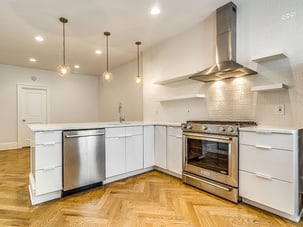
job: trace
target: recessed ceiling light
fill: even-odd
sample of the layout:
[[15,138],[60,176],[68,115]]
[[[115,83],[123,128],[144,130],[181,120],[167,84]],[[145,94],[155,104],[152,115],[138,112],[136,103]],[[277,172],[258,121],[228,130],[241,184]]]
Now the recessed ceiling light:
[[101,55],[102,53],[102,51],[101,50],[97,50],[94,52],[98,55]]
[[74,65],[74,68],[79,69],[81,67],[78,65]]
[[150,14],[155,15],[159,14],[160,13],[160,9],[156,6],[155,6],[151,9]]
[[41,42],[45,40],[44,39],[42,36],[36,36],[35,39],[37,42]]
[[30,58],[29,61],[31,62],[35,62],[38,61],[34,58]]

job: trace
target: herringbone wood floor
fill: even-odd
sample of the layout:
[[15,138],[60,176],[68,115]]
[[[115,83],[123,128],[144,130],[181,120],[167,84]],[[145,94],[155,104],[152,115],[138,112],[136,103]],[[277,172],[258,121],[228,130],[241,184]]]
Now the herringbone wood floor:
[[119,227],[146,226],[214,226],[222,227],[241,226],[303,226],[302,220],[298,225],[284,219],[244,204],[237,205],[183,184],[180,180],[156,171],[151,172],[77,194],[54,201],[35,206],[31,206],[28,193],[29,149],[19,149],[21,150],[0,151],[0,226],[54,226],[58,227],[65,226],[115,226]]

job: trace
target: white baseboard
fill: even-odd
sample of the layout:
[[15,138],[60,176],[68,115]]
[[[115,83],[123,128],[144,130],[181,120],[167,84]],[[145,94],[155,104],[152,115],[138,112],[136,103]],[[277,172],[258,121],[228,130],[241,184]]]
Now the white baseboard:
[[7,143],[0,143],[0,150],[6,150],[17,149],[18,147],[18,146],[17,142],[11,142]]

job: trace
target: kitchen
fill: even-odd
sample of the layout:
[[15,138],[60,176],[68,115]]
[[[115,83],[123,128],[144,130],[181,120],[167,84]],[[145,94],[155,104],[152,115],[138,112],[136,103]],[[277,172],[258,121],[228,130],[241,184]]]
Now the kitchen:
[[[187,76],[202,70],[214,64],[216,57],[216,36],[215,9],[223,5],[227,1],[217,1],[207,13],[201,18],[199,23],[193,24],[183,31],[144,50],[145,40],[141,39],[143,52],[140,68],[143,78],[142,88],[134,83],[137,67],[137,63],[135,59],[137,37],[133,37],[133,42],[129,42],[129,49],[122,54],[133,52],[132,61],[122,64],[118,62],[117,67],[111,68],[113,79],[110,83],[104,82],[101,77],[89,75],[73,74],[67,78],[61,78],[52,70],[40,70],[20,64],[24,67],[12,66],[9,62],[10,57],[22,58],[26,59],[30,56],[22,51],[16,56],[7,54],[7,60],[2,60],[1,71],[1,104],[5,107],[1,112],[1,140],[0,147],[4,150],[17,147],[17,125],[16,84],[37,85],[47,85],[50,89],[50,123],[105,122],[119,121],[118,106],[122,102],[123,112],[127,121],[133,121],[179,123],[189,120],[251,120],[256,121],[258,125],[269,125],[278,128],[302,128],[303,120],[301,116],[303,99],[302,90],[303,83],[301,77],[303,70],[301,52],[303,47],[300,43],[303,34],[302,29],[299,25],[302,20],[302,3],[298,1],[284,1],[279,1],[244,1],[234,1],[238,8],[237,31],[237,61],[249,68],[255,70],[259,74],[246,77],[207,83],[184,79]],[[53,60],[49,54],[49,61],[54,61],[53,65],[58,65],[62,60],[61,55],[56,54]],[[109,25],[107,29],[113,33],[109,38],[110,45],[114,45],[114,38],[118,32],[114,32]],[[67,62],[75,61],[78,53],[72,54],[68,53]],[[61,35],[60,24],[55,22],[62,14],[54,17],[54,27],[58,27],[57,32]],[[96,68],[100,64],[105,64],[105,57],[101,60],[97,58],[93,61]],[[8,54],[12,47],[2,44],[1,50]],[[279,59],[263,61],[265,57],[279,55]],[[66,26],[66,34],[72,26],[74,19],[69,18],[70,22]],[[103,31],[97,31],[100,42],[104,43]],[[58,47],[53,47],[59,54],[62,50],[58,40]],[[93,191],[92,194],[102,194],[102,192]],[[22,50],[20,44],[13,43]],[[151,174],[151,178],[156,178],[155,174]],[[152,35],[157,35],[155,29]],[[67,53],[72,49],[67,48]],[[67,46],[69,41],[67,34]]]

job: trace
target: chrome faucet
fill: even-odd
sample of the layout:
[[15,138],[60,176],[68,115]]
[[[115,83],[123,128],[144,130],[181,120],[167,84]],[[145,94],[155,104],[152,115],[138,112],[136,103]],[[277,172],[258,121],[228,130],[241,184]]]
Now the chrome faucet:
[[122,117],[122,104],[120,101],[118,108],[119,116],[119,120],[121,124],[124,120],[125,122],[125,117]]

